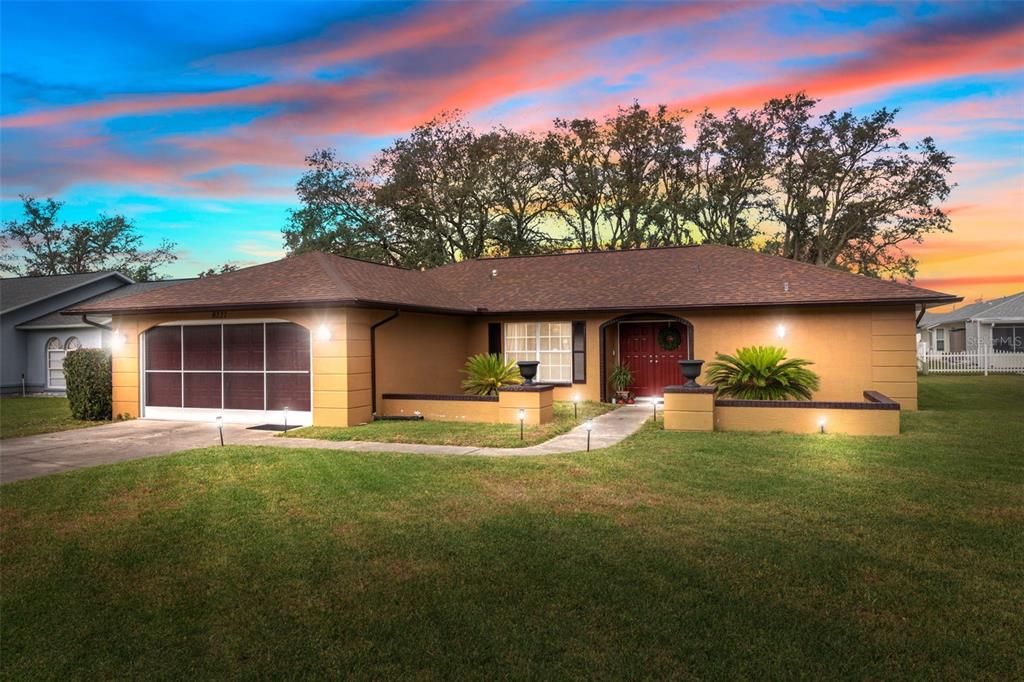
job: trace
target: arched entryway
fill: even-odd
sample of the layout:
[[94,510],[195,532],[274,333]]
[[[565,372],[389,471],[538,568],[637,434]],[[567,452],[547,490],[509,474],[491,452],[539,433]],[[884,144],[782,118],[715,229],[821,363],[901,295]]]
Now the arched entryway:
[[693,328],[690,322],[678,316],[660,313],[637,313],[617,317],[602,324],[600,329],[601,359],[601,399],[606,402],[611,397],[607,380],[614,364],[619,361],[627,364],[634,376],[634,384],[629,388],[639,397],[661,397],[666,386],[682,383],[682,379],[677,360],[693,358]]

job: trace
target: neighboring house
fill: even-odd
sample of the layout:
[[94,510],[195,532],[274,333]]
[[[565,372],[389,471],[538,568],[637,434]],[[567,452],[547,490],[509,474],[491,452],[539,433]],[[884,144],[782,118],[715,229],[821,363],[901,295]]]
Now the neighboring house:
[[789,356],[810,359],[821,378],[818,401],[862,401],[865,389],[885,393],[909,409],[917,409],[915,321],[920,308],[960,301],[952,295],[723,246],[704,246],[471,260],[420,272],[319,253],[305,253],[267,264],[111,300],[74,306],[70,313],[111,316],[114,329],[114,412],[158,418],[280,423],[287,407],[290,422],[343,426],[369,421],[384,393],[460,393],[461,371],[468,355],[490,352],[540,361],[539,380],[555,385],[555,398],[608,399],[607,379],[616,361],[628,362],[636,378],[632,390],[640,396],[658,396],[682,380],[677,363],[682,358],[713,360],[716,353],[756,344],[786,346]]
[[67,353],[82,348],[102,347],[108,345],[110,330],[103,328],[110,320],[109,316],[96,316],[88,318],[64,316],[59,312],[68,306],[142,292],[176,283],[180,280],[136,284],[120,273],[108,272],[0,279],[0,351],[2,375],[0,379],[0,392],[7,394],[50,392],[63,393],[66,389],[62,364]]
[[1024,352],[1024,291],[1001,298],[967,305],[946,313],[926,313],[919,322],[921,349],[934,353],[993,352],[999,353],[1014,352]]

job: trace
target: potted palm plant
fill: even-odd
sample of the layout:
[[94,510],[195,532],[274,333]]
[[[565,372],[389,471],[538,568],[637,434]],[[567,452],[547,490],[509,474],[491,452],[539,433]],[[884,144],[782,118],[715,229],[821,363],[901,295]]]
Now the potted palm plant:
[[608,380],[610,385],[615,392],[616,398],[612,402],[628,402],[629,398],[629,394],[628,387],[634,383],[634,376],[627,365],[620,362],[614,365]]
[[478,354],[468,358],[465,367],[461,372],[467,375],[462,382],[462,386],[466,393],[477,395],[497,395],[498,390],[501,386],[524,383],[520,371],[515,362],[496,354]]
[[716,361],[708,364],[707,381],[717,386],[717,395],[749,400],[809,400],[819,387],[819,376],[807,368],[812,362],[801,359],[786,359],[786,349],[775,347],[765,347],[757,346],[738,349],[735,355],[717,354]]

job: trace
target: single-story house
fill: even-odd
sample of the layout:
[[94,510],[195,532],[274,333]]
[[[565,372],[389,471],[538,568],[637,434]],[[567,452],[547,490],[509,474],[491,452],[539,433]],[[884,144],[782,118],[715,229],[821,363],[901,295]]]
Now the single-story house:
[[177,283],[182,280],[138,284],[117,271],[48,276],[0,278],[0,357],[0,393],[13,394],[46,392],[59,394],[65,391],[63,360],[66,354],[78,349],[109,346],[110,331],[104,327],[110,320],[109,316],[98,316],[87,322],[60,314],[61,310],[75,304],[99,302],[109,297],[123,296]]
[[822,381],[815,399],[831,401],[861,400],[868,389],[887,395],[907,409],[916,409],[915,320],[924,307],[956,302],[956,296],[719,245],[479,259],[418,271],[315,252],[146,292],[72,306],[66,313],[88,321],[101,314],[112,319],[114,413],[153,418],[212,420],[217,416],[244,423],[282,423],[287,408],[288,423],[346,426],[370,421],[387,394],[458,394],[466,357],[478,353],[501,353],[514,360],[539,360],[539,381],[554,386],[554,399],[608,400],[608,373],[617,362],[627,363],[636,376],[632,389],[638,396],[659,396],[667,386],[680,383],[679,358],[713,359],[716,354],[755,344],[782,344],[791,356],[811,360]]
[[919,323],[921,350],[940,353],[987,352],[999,353],[1012,352],[1024,352],[1024,291],[989,301],[976,302],[945,313],[925,313]]

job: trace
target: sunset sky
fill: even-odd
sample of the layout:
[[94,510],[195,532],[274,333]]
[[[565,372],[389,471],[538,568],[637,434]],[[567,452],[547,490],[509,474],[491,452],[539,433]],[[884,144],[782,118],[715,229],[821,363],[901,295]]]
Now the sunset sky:
[[248,265],[282,256],[280,233],[306,153],[333,145],[346,160],[364,161],[393,138],[446,109],[461,108],[475,125],[543,130],[553,117],[601,116],[633,101],[692,109],[756,106],[771,97],[803,90],[829,107],[865,113],[881,106],[899,107],[898,125],[910,141],[929,134],[956,158],[955,189],[947,205],[955,232],[930,238],[912,251],[922,260],[918,284],[977,299],[1024,289],[1024,4],[966,3],[823,4],[457,3],[49,3],[2,3],[2,216],[6,220],[19,217],[19,192],[64,199],[69,221],[115,211],[133,218],[152,244],[165,236],[179,243],[183,257],[168,272],[181,277],[229,260]]

